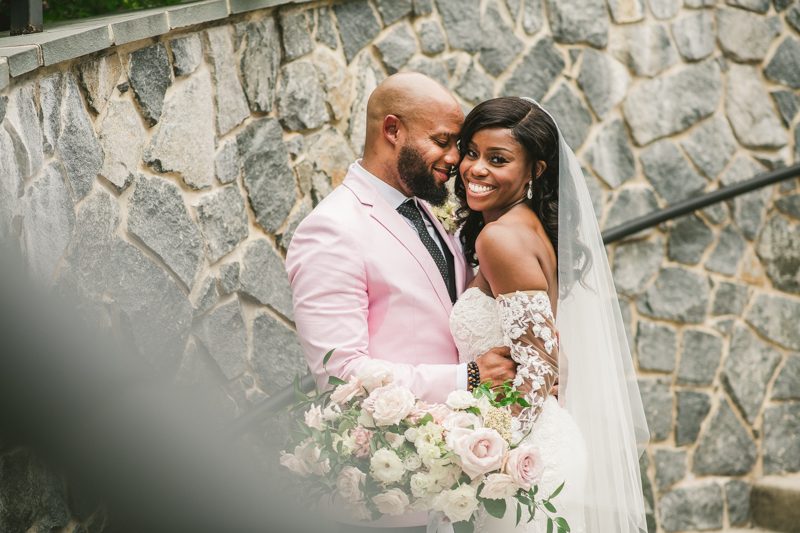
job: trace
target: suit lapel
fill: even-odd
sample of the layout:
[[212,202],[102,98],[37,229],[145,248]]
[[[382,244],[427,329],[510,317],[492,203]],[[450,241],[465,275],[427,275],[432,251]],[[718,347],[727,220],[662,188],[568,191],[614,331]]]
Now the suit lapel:
[[463,253],[456,242],[455,237],[447,232],[428,204],[423,201],[419,201],[428,214],[430,220],[439,233],[443,240],[447,245],[454,259],[454,264],[456,288],[456,292],[457,298],[463,291],[466,284],[466,274],[465,261]]

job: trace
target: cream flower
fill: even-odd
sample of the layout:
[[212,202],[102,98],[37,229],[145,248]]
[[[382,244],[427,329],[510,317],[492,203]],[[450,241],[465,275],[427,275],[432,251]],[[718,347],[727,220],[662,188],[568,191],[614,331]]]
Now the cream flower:
[[[323,461],[319,461],[321,453],[321,449],[316,445],[310,448],[306,448],[296,447],[295,452],[299,458],[307,462],[311,468],[313,473],[320,476],[324,475],[330,471],[330,460],[326,459]],[[301,450],[299,454],[297,450]]]
[[339,495],[345,503],[351,505],[362,499],[364,495],[360,488],[360,484],[366,482],[366,474],[360,471],[359,469],[352,466],[345,466],[339,474],[336,481],[336,485]]
[[373,418],[367,410],[361,409],[359,415],[357,419],[358,424],[367,427],[374,427],[376,426],[375,422]]
[[418,436],[418,433],[416,428],[412,427],[407,429],[404,433],[404,435],[407,441],[411,442],[415,442]]
[[435,480],[436,484],[443,488],[449,488],[454,484],[461,475],[461,470],[456,464],[444,465],[439,465],[435,464],[430,467],[429,475]]
[[394,451],[384,448],[375,452],[370,461],[371,470],[374,478],[384,483],[392,483],[400,480],[405,472],[405,468],[401,460]]
[[339,419],[342,415],[341,408],[335,404],[328,405],[323,411],[321,418],[323,422],[334,422]]
[[472,515],[478,508],[477,492],[475,488],[467,484],[462,484],[457,489],[443,491],[434,501],[434,509],[443,511],[446,516],[453,522],[469,520]]
[[330,398],[333,403],[340,405],[344,405],[355,397],[360,396],[364,394],[363,388],[361,382],[357,376],[352,376],[350,380],[347,384],[343,384],[336,387]]
[[505,470],[522,489],[529,490],[540,481],[544,471],[544,464],[537,446],[527,445],[522,445],[510,451],[506,463]]
[[416,471],[421,467],[422,463],[422,459],[419,454],[413,453],[408,454],[403,461],[403,463],[405,468],[410,471]]
[[470,391],[463,390],[457,390],[450,393],[446,400],[446,405],[455,410],[463,410],[476,405],[477,401]]
[[381,513],[392,515],[401,515],[405,513],[409,504],[409,500],[406,494],[401,489],[393,488],[381,494],[376,495],[371,499]]
[[501,468],[508,449],[508,443],[496,430],[485,428],[480,428],[475,430],[457,429],[451,431],[447,438],[447,443],[460,458],[461,466],[465,473],[473,480],[478,476]]
[[309,410],[304,413],[304,420],[306,425],[310,427],[318,430],[322,430],[322,411],[319,405],[313,405]]
[[405,441],[405,437],[396,433],[388,432],[385,435],[387,441],[394,450],[398,449]]
[[361,385],[366,389],[368,393],[372,392],[376,388],[385,386],[394,381],[394,375],[391,369],[391,365],[385,361],[373,359],[362,368],[358,375]]
[[399,386],[394,383],[391,383],[385,386],[374,388],[363,404],[364,409],[368,411],[375,421],[378,426],[396,425],[410,413],[413,408],[416,399],[409,389]]
[[312,473],[312,468],[306,461],[298,457],[303,448],[299,446],[295,448],[295,454],[288,454],[284,451],[281,452],[280,464],[288,469],[296,475],[306,477]]
[[412,495],[416,498],[426,497],[433,488],[437,486],[435,478],[424,472],[418,472],[411,476],[410,481],[410,488]]
[[346,432],[344,437],[334,433],[332,436],[332,445],[333,449],[338,451],[338,443],[342,441],[342,447],[341,454],[345,456],[351,455],[355,450],[355,438],[347,432]]
[[512,477],[506,474],[495,473],[487,476],[480,494],[482,498],[495,499],[502,499],[509,498],[515,495],[519,488],[515,483]]

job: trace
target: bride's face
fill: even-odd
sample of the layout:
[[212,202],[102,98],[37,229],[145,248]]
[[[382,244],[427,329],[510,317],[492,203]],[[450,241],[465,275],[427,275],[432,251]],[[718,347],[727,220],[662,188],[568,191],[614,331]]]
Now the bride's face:
[[511,130],[506,128],[494,127],[480,130],[473,135],[459,168],[466,190],[467,203],[472,210],[484,212],[484,216],[493,211],[500,211],[526,197],[528,184],[531,179],[532,161],[526,150],[516,141]]

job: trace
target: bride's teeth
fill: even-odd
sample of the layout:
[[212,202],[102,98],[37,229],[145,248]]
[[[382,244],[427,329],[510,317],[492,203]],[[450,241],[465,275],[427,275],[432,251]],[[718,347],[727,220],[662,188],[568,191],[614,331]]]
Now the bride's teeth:
[[469,182],[469,188],[472,192],[477,193],[484,193],[492,190],[494,187],[485,186],[479,185],[473,182]]

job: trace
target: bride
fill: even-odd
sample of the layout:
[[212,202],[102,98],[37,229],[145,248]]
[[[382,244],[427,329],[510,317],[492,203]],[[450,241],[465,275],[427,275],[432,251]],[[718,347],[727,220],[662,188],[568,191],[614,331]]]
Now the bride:
[[[461,161],[454,191],[460,202],[461,238],[467,259],[479,271],[452,310],[450,325],[462,363],[469,363],[494,346],[508,345],[518,366],[515,384],[532,406],[514,411],[515,440],[538,446],[545,464],[545,474],[539,485],[539,497],[547,497],[564,481],[564,489],[553,501],[559,515],[567,520],[572,532],[627,533],[646,531],[637,446],[646,443],[648,435],[617,300],[600,234],[580,167],[551,116],[532,100],[510,97],[484,101],[467,116],[460,137]],[[512,531],[546,531],[546,517],[538,513],[526,527],[527,517],[516,527],[515,505],[509,505],[504,520],[486,516],[482,530],[497,533]],[[548,393],[559,382],[558,400]]]

